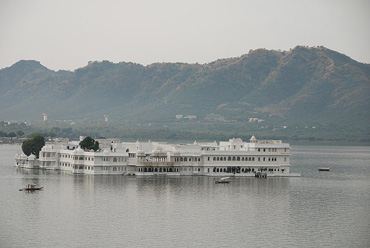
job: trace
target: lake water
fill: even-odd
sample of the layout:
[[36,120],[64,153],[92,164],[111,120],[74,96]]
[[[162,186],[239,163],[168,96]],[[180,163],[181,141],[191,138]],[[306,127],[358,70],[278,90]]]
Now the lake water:
[[[20,151],[20,145],[0,145],[0,247],[192,247],[370,247],[370,147],[358,146],[292,146],[291,171],[301,173],[301,178],[235,178],[230,184],[222,185],[214,183],[214,178],[206,177],[154,177],[99,176],[77,175],[52,171],[18,169],[14,168],[14,154]],[[31,193],[22,192],[18,190],[28,183],[35,183],[44,187],[44,190]],[[331,172],[318,172],[316,167],[330,167]]]

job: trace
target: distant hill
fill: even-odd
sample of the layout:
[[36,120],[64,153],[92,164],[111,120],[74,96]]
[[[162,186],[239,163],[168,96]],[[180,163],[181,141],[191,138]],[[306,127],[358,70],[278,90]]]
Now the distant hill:
[[101,119],[104,114],[109,114],[111,119],[135,122],[176,122],[175,115],[197,115],[197,120],[203,122],[211,114],[224,117],[225,121],[246,121],[250,118],[254,117],[277,123],[293,123],[324,124],[360,127],[369,127],[370,119],[370,65],[357,62],[347,56],[323,47],[306,47],[298,46],[288,51],[274,51],[262,49],[254,50],[245,55],[235,58],[222,59],[206,64],[166,63],[157,63],[146,66],[123,62],[115,64],[107,61],[93,62],[72,72],[68,71],[52,71],[35,61],[20,61],[10,67],[0,70],[0,120],[41,120],[41,113],[47,113],[50,119]]

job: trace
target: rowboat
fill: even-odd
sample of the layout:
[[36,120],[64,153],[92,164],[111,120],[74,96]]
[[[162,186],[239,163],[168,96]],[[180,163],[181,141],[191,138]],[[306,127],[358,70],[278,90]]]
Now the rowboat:
[[230,183],[230,178],[228,177],[225,177],[221,178],[215,181],[216,184],[221,183]]
[[44,187],[38,187],[34,184],[27,184],[25,188],[19,189],[19,191],[33,191],[40,190]]

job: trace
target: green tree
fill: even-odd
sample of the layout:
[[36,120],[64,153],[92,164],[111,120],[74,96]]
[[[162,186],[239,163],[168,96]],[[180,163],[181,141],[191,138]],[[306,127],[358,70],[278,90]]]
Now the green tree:
[[37,158],[39,157],[39,153],[44,145],[45,145],[45,141],[44,137],[40,135],[37,135],[33,137],[33,144],[34,150],[33,148],[33,153]]
[[87,149],[97,151],[99,148],[99,142],[94,140],[93,138],[92,140],[92,138],[88,136],[84,138],[84,140],[79,143],[80,147],[83,149]]
[[25,140],[22,145],[22,151],[28,156],[32,154],[34,154],[38,159],[39,157],[39,153],[44,145],[45,145],[45,141],[43,136],[39,135],[37,135],[33,137],[33,138]]
[[22,137],[24,134],[25,133],[21,130],[17,130],[19,131],[16,131],[17,137]]
[[12,138],[17,136],[15,132],[11,132],[8,134],[9,135],[7,136]]
[[32,144],[31,140],[25,140],[22,144],[22,150],[24,154],[28,156],[31,155],[32,151]]

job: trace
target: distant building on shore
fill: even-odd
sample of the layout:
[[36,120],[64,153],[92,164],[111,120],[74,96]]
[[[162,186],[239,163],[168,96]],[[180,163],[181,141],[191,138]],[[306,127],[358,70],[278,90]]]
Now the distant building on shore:
[[248,122],[253,123],[257,122],[260,123],[264,121],[263,119],[255,118],[249,118]]

